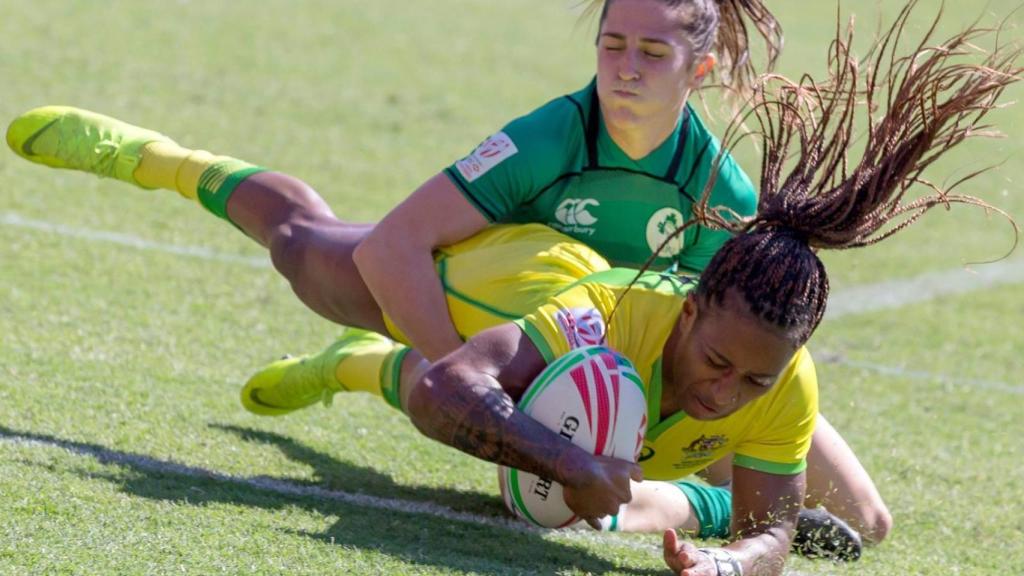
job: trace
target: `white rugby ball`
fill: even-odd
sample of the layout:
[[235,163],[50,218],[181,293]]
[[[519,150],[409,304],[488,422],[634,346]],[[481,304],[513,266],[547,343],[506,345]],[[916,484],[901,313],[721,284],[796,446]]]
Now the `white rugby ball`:
[[[604,346],[590,346],[576,349],[552,362],[535,379],[518,403],[518,408],[526,414],[591,453],[637,462],[647,425],[647,404],[644,386],[631,362],[623,356]],[[506,506],[518,516],[535,525],[551,528],[562,528],[580,520],[564,502],[560,484],[533,474],[499,465],[499,484]]]

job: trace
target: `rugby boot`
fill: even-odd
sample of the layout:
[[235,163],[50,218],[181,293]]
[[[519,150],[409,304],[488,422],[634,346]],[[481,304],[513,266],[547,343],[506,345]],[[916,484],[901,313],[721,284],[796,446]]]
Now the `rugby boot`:
[[349,390],[336,376],[338,365],[347,357],[368,348],[379,348],[382,343],[391,343],[388,339],[376,333],[350,327],[341,338],[319,354],[300,357],[288,357],[269,364],[250,378],[241,391],[241,402],[248,411],[262,415],[283,415],[319,403],[329,406],[334,394]]
[[860,558],[863,546],[860,534],[842,520],[823,508],[815,508],[800,510],[792,547],[794,552],[809,558],[821,558],[841,562],[855,561]]
[[56,168],[78,170],[141,186],[133,176],[141,159],[142,149],[146,144],[157,141],[173,144],[171,139],[157,132],[138,127],[104,115],[68,106],[46,106],[31,110],[17,117],[9,126],[6,135],[7,143],[15,153],[29,161]]

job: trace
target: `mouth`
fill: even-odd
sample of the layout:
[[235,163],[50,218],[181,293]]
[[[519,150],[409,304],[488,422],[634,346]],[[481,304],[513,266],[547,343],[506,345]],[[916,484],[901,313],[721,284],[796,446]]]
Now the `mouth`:
[[639,96],[636,92],[628,90],[622,89],[615,89],[611,91],[614,95],[620,98],[635,98]]
[[698,396],[694,396],[696,403],[705,411],[709,414],[713,416],[719,415],[719,410],[713,407],[705,402]]

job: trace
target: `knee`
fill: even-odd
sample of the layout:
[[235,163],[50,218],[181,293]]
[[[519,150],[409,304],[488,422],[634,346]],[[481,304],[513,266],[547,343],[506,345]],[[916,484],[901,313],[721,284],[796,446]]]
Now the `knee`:
[[862,517],[861,535],[865,542],[872,544],[879,544],[887,537],[892,528],[893,520],[890,512],[884,504],[880,503],[868,509],[861,511]]
[[292,283],[294,289],[301,272],[306,268],[305,262],[310,251],[311,237],[309,226],[289,222],[277,226],[269,240],[269,250],[272,262],[276,270]]
[[872,544],[878,544],[885,540],[893,526],[893,518],[888,508],[883,505],[881,509],[874,510],[869,522],[865,527],[864,531],[861,535],[864,539]]

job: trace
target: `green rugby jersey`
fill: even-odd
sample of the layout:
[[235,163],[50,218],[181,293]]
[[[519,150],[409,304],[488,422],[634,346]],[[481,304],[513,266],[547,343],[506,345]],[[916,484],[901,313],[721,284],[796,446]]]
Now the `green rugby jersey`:
[[[491,223],[543,223],[591,246],[615,265],[640,267],[668,235],[689,219],[708,179],[721,145],[687,104],[674,133],[643,159],[631,160],[611,139],[602,120],[594,82],[578,92],[555,99],[531,113],[514,120],[466,156],[444,170],[464,195]],[[719,247],[729,238],[729,233],[693,226],[661,252],[653,265],[664,268],[676,263],[686,270],[701,272]],[[755,186],[728,154],[724,158],[709,204],[724,205],[742,215],[753,215],[757,203]]]

